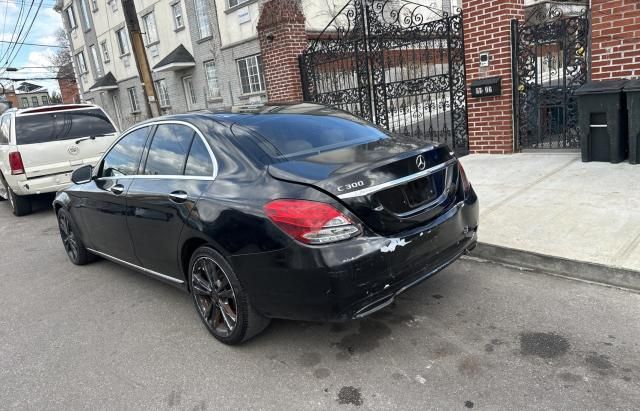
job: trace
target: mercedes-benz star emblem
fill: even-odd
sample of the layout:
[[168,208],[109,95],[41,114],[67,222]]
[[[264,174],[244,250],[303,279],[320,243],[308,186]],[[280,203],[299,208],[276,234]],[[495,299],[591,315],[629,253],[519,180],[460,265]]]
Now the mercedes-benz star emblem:
[[426,162],[423,156],[421,155],[420,155],[416,157],[416,164],[417,168],[421,171],[425,169],[426,167]]

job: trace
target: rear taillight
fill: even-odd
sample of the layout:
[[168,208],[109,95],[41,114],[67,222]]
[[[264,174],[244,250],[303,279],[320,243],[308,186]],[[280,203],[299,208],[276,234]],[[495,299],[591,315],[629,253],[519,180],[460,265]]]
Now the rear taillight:
[[316,245],[336,242],[352,238],[360,233],[359,227],[340,211],[328,204],[315,201],[284,199],[269,202],[264,207],[265,214],[282,230],[295,239],[303,243]]
[[9,162],[12,176],[13,175],[24,174],[24,167],[20,152],[15,151],[17,152],[10,152],[9,155]]
[[467,177],[464,169],[461,163],[458,160],[458,165],[460,173],[460,178],[462,182],[464,191],[468,191],[471,187],[471,185]]

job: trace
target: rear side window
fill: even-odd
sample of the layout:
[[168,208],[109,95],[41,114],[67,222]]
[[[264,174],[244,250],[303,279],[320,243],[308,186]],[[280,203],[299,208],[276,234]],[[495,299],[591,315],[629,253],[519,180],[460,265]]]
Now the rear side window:
[[214,168],[211,157],[206,147],[201,138],[195,136],[187,161],[184,174],[187,176],[199,176],[212,177]]
[[102,110],[96,108],[94,109],[89,109],[47,112],[21,116],[16,116],[15,125],[17,145],[41,143],[64,140],[75,139],[91,136],[98,137],[116,132],[115,128],[106,115]]
[[9,143],[10,137],[10,132],[11,116],[9,115],[5,115],[1,117],[0,122],[0,144],[5,145]]
[[182,175],[184,168],[186,159],[195,133],[190,127],[172,124],[162,124],[157,127],[155,135],[151,144],[144,172],[145,175]]
[[105,157],[103,161],[99,175],[101,177],[117,177],[137,174],[139,164],[141,155],[146,142],[149,131],[149,127],[143,127],[128,134],[121,139],[113,147]]
[[265,141],[257,143],[272,156],[289,158],[303,156],[357,144],[362,144],[389,137],[384,132],[360,119],[345,115],[344,117],[297,114],[268,114],[249,117],[238,124]]

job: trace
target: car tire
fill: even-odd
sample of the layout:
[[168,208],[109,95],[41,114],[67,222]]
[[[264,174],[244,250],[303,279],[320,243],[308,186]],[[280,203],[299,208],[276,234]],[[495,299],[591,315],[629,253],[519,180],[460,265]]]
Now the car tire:
[[70,214],[67,210],[60,208],[57,213],[57,219],[61,237],[65,251],[71,262],[76,265],[84,265],[95,260],[94,255],[88,251],[80,239],[77,235],[77,231]]
[[264,330],[269,325],[270,320],[256,312],[251,305],[250,300],[231,267],[221,255],[210,247],[204,246],[197,249],[191,257],[189,265],[189,285],[194,304],[200,318],[210,333],[217,339],[225,344],[232,345],[238,344],[248,340]]
[[26,215],[31,214],[32,210],[32,205],[30,196],[22,196],[16,195],[12,189],[8,186],[7,191],[9,200],[12,207],[13,213],[16,216],[22,216]]

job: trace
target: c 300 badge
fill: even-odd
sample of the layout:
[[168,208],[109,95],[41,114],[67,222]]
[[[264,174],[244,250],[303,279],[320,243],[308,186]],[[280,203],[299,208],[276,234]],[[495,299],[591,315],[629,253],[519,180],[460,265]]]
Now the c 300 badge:
[[79,151],[79,147],[76,145],[70,145],[67,150],[70,155],[77,155]]

